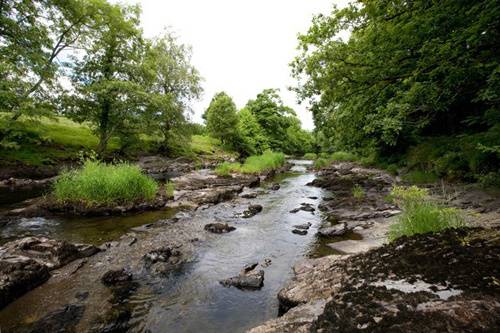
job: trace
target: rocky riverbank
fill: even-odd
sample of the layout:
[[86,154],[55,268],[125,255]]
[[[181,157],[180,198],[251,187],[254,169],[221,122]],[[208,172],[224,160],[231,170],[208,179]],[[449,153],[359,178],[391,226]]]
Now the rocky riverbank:
[[[15,313],[26,307],[33,309],[35,321],[25,325],[24,331],[47,331],[72,330],[97,332],[126,330],[134,305],[129,300],[144,283],[153,285],[192,260],[195,248],[207,237],[207,231],[198,224],[190,223],[191,213],[199,208],[205,208],[231,199],[238,195],[245,187],[252,188],[259,185],[261,181],[273,175],[252,176],[246,175],[227,177],[217,177],[207,170],[190,172],[172,179],[176,186],[174,198],[166,203],[166,207],[183,207],[184,211],[172,218],[132,229],[118,240],[106,243],[98,248],[40,237],[28,237],[7,244],[0,248],[1,293],[2,308],[26,292],[30,293],[8,306],[5,313]],[[87,304],[94,304],[90,309]]]
[[[359,331],[380,332],[428,332],[497,331],[500,327],[497,319],[500,315],[500,290],[498,282],[500,278],[500,222],[499,199],[485,194],[471,196],[455,187],[447,188],[454,196],[444,196],[443,191],[433,190],[436,198],[455,206],[470,210],[472,216],[471,225],[480,227],[446,231],[438,234],[428,234],[402,238],[388,245],[384,245],[388,228],[399,210],[385,199],[396,179],[381,171],[363,168],[350,163],[337,163],[319,172],[318,178],[309,185],[323,187],[332,191],[332,197],[325,198],[320,207],[331,221],[317,232],[323,237],[332,237],[332,243],[325,242],[338,254],[314,259],[303,260],[294,266],[295,278],[278,293],[281,316],[249,331],[253,333],[274,332],[355,332]],[[358,233],[360,238],[335,241],[335,237],[345,236],[350,232]],[[355,197],[352,190],[355,186],[363,190],[364,195]]]

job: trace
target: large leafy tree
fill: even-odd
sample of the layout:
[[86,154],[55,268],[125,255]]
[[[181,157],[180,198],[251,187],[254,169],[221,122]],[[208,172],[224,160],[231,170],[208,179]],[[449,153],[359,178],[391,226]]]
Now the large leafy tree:
[[239,138],[237,129],[238,121],[237,108],[231,97],[224,92],[219,92],[213,97],[209,106],[205,113],[207,129],[210,135],[221,140],[225,144],[231,147],[237,146]]
[[190,131],[188,127],[187,116],[190,110],[190,102],[200,96],[202,89],[200,84],[201,80],[199,73],[191,63],[191,50],[188,46],[178,43],[175,37],[167,32],[164,36],[155,39],[147,44],[142,66],[143,74],[143,84],[148,94],[149,102],[147,108],[148,128],[152,129],[157,128],[163,136],[162,148],[168,152],[172,152],[175,148],[179,147],[179,143],[187,141]]
[[[294,74],[302,81],[297,89],[301,99],[310,101],[317,127],[339,147],[376,149],[383,154],[393,153],[398,149],[403,149],[424,135],[451,135],[463,132],[485,131],[499,123],[500,83],[500,3],[495,0],[462,1],[452,0],[433,1],[423,0],[407,1],[364,0],[355,2],[343,9],[334,9],[330,16],[317,16],[307,34],[299,36],[301,53],[292,64]],[[339,34],[344,31],[351,31],[350,39],[340,39]]]
[[63,1],[53,0],[9,0],[0,2],[0,112],[10,112],[12,121],[16,120],[22,115],[35,116],[46,115],[52,106],[51,102],[58,83],[58,70],[64,52],[78,47],[92,32],[91,26],[99,19],[99,13],[105,5],[105,1],[97,0],[88,0],[84,1],[72,0]]
[[141,131],[148,100],[148,95],[141,83],[142,75],[140,67],[143,55],[144,43],[139,26],[139,8],[135,6],[108,5],[100,24],[94,28],[93,38],[86,45],[86,52],[83,57],[73,59],[72,71],[73,93],[68,99],[66,111],[69,116],[78,121],[87,121],[91,123],[99,137],[98,153],[103,154],[110,139],[114,134],[126,139]]

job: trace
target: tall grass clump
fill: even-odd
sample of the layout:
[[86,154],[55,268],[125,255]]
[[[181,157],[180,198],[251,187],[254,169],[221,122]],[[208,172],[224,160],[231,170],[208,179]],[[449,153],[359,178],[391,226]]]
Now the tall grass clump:
[[223,163],[216,167],[215,172],[217,175],[225,177],[230,176],[231,172],[232,173],[240,172],[242,166],[238,163],[234,163],[224,162]]
[[326,158],[319,158],[315,160],[313,164],[314,169],[316,169],[318,170],[331,164],[333,162]]
[[431,172],[427,172],[419,170],[415,170],[409,172],[402,177],[404,181],[415,184],[425,184],[434,183],[438,180],[438,176],[435,174]]
[[391,198],[402,210],[397,223],[391,226],[389,233],[389,240],[392,241],[402,236],[408,236],[431,232],[438,232],[446,229],[462,227],[466,225],[464,214],[459,209],[443,207],[430,198],[427,190],[413,186],[407,188],[395,186],[391,193]]
[[216,174],[220,176],[228,176],[232,173],[257,174],[268,171],[274,170],[284,165],[285,161],[285,155],[282,153],[277,153],[270,151],[266,151],[261,155],[256,155],[248,157],[243,164],[235,163],[231,163],[225,162],[219,165],[215,170]]
[[355,199],[359,200],[363,198],[364,198],[365,194],[363,187],[358,184],[356,184],[352,189],[352,194]]
[[114,165],[107,164],[87,159],[81,169],[71,170],[63,172],[54,184],[53,195],[57,202],[68,204],[82,204],[86,206],[120,205],[152,200],[155,196],[158,190],[158,185],[155,180],[143,174],[138,166],[122,163]]

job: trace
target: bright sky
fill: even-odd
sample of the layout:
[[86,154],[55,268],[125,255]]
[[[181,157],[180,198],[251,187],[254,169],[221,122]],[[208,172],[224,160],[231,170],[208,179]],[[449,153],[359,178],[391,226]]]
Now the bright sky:
[[297,33],[306,32],[311,23],[312,16],[319,13],[330,13],[333,3],[344,4],[345,0],[163,0],[126,0],[127,3],[140,3],[142,8],[142,24],[147,38],[160,34],[167,27],[178,35],[180,41],[193,47],[193,63],[203,77],[204,94],[201,100],[192,105],[194,111],[193,120],[201,123],[201,115],[207,107],[213,95],[219,91],[225,91],[232,97],[239,108],[243,107],[249,99],[253,98],[262,90],[268,88],[279,88],[285,103],[296,110],[304,128],[313,129],[312,115],[305,106],[297,104],[295,94],[286,88],[295,84],[288,65],[297,53]]

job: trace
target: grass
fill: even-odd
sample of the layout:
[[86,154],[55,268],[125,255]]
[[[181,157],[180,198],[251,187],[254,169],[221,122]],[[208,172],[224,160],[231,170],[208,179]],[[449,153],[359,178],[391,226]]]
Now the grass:
[[172,199],[174,198],[175,188],[175,184],[171,181],[167,181],[165,185],[165,192],[168,199]]
[[352,189],[352,194],[354,198],[358,200],[364,198],[365,194],[363,187],[362,187],[358,184],[356,184]]
[[419,170],[415,170],[409,172],[402,177],[404,181],[414,184],[425,184],[434,183],[438,180],[438,176],[436,174]]
[[316,160],[318,156],[317,155],[316,153],[306,153],[305,155],[304,153],[303,159],[308,160]]
[[217,175],[222,176],[228,176],[232,173],[255,174],[259,174],[268,171],[274,170],[284,165],[285,161],[285,155],[282,153],[277,153],[270,151],[266,151],[261,155],[257,155],[251,156],[246,159],[244,164],[235,163],[231,163],[225,162],[218,166],[215,171]]
[[[0,148],[0,157],[4,162],[11,161],[18,161],[30,165],[36,166],[55,163],[57,160],[66,159],[77,159],[81,150],[95,150],[98,144],[98,139],[87,124],[81,124],[74,122],[67,118],[58,116],[51,118],[43,117],[35,121],[22,117],[15,123],[16,146],[9,149]],[[5,113],[0,113],[0,129],[7,126],[7,120],[9,115]],[[117,138],[111,138],[109,145],[109,150],[111,151],[119,148],[119,142]]]
[[391,193],[391,196],[394,202],[403,210],[402,214],[398,216],[398,222],[390,227],[389,234],[389,240],[392,241],[400,237],[431,232],[438,232],[446,229],[462,227],[466,225],[464,214],[459,209],[443,207],[437,203],[431,200],[426,189],[422,189],[415,186],[406,188],[395,186]]
[[53,196],[58,203],[82,205],[89,207],[98,206],[107,206],[128,204],[152,200],[155,196],[158,190],[158,185],[155,180],[143,174],[140,168],[137,166],[124,163],[112,165],[90,160],[87,160],[80,169],[66,171],[62,173],[55,183],[53,190]]
[[218,159],[224,157],[237,157],[237,153],[226,151],[219,140],[205,135],[192,135],[190,146],[192,151],[197,155],[202,155],[206,157],[213,157],[214,159]]

